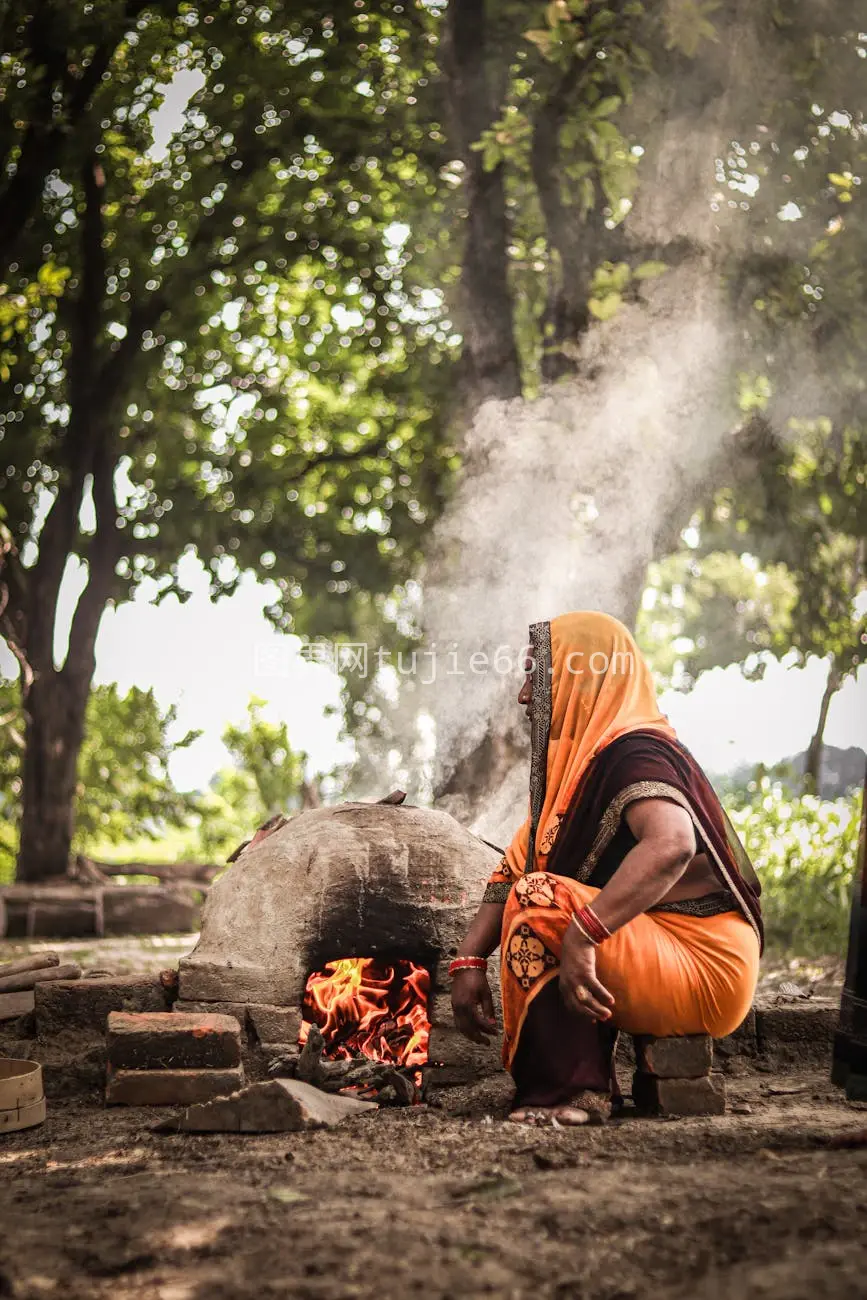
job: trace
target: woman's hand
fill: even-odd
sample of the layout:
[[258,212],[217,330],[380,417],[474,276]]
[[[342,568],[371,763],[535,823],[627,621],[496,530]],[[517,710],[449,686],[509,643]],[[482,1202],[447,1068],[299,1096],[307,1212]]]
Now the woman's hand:
[[451,997],[455,1026],[459,1032],[474,1042],[487,1045],[491,1034],[495,1033],[497,1028],[492,995],[486,974],[481,970],[468,968],[457,971],[453,977]]
[[567,1007],[576,1014],[586,1016],[595,1021],[605,1021],[610,1019],[614,1009],[614,998],[596,976],[596,947],[580,933],[576,925],[569,923],[562,945],[559,983],[561,995]]

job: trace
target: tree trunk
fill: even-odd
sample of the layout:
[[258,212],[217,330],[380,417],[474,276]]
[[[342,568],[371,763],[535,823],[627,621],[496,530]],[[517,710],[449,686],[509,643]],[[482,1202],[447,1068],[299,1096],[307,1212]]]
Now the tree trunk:
[[842,685],[842,676],[834,660],[832,658],[821,703],[816,730],[806,751],[803,784],[806,793],[821,794],[821,769],[824,746],[824,734],[831,701]]
[[443,32],[441,63],[446,83],[446,99],[450,120],[450,137],[464,166],[467,234],[462,262],[460,316],[474,405],[488,399],[510,399],[521,394],[520,368],[513,326],[513,301],[508,279],[508,230],[502,165],[485,170],[482,153],[473,147],[496,118],[498,102],[490,87],[487,69],[487,18],[485,0],[450,0]]
[[54,671],[36,676],[27,694],[26,711],[25,749],[22,777],[22,810],[17,875],[18,881],[35,882],[66,873],[72,841],[78,756],[84,733],[84,722],[90,684],[89,680]]

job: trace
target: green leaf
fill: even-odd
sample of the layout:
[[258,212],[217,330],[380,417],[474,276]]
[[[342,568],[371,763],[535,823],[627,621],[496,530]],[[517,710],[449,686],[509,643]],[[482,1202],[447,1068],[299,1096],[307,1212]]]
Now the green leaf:
[[610,320],[617,312],[622,303],[622,296],[618,293],[609,293],[604,298],[591,297],[588,301],[588,309],[595,318],[601,321]]
[[641,281],[654,279],[666,273],[669,268],[665,262],[651,260],[641,264],[633,270],[633,277],[637,280]]
[[603,98],[589,110],[591,118],[601,118],[609,116],[616,111],[622,105],[622,100],[620,96],[616,95],[610,95]]
[[272,1199],[284,1204],[294,1204],[306,1202],[311,1198],[292,1187],[284,1186],[273,1186],[268,1188],[268,1196]]
[[553,38],[550,31],[542,29],[534,29],[523,32],[523,38],[535,45],[542,53],[546,55],[550,52],[553,42]]

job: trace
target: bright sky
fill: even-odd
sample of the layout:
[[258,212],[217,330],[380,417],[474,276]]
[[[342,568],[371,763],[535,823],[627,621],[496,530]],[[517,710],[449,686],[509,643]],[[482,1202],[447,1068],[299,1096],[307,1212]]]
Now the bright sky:
[[[202,788],[228,757],[219,737],[229,722],[242,722],[250,695],[266,700],[266,717],[287,722],[292,743],[309,754],[312,769],[326,770],[351,756],[351,746],[339,740],[340,716],[325,713],[339,704],[339,681],[328,667],[301,658],[298,639],[276,633],[261,611],[271,598],[267,585],[246,577],[235,594],[213,605],[208,598],[206,574],[196,559],[183,560],[182,580],[194,593],[184,606],[172,597],[156,607],[140,600],[106,612],[98,638],[96,682],[153,688],[162,706],[178,705],[178,730],[201,729],[204,735],[174,760],[173,777],[182,788]],[[814,659],[802,670],[770,663],[763,683],[745,682],[736,666],[705,673],[688,696],[668,691],[660,702],[686,744],[711,772],[724,772],[742,763],[775,762],[805,748],[814,728],[825,679],[825,665]],[[826,734],[827,742],[839,746],[864,745],[867,740],[867,672],[849,683],[833,702]],[[11,672],[11,658],[0,656],[0,671]],[[75,583],[65,584],[68,600],[73,600]],[[523,643],[523,629],[516,629],[516,646]]]

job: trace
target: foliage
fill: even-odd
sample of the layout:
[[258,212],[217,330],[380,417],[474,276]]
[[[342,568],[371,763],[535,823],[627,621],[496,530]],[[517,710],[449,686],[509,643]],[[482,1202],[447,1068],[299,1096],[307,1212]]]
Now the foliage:
[[201,733],[192,730],[174,740],[171,736],[176,724],[176,707],[161,710],[152,691],[132,686],[124,696],[114,683],[94,688],[89,701],[85,739],[79,759],[75,846],[83,850],[97,837],[114,845],[141,834],[156,840],[166,827],[183,827],[197,807],[196,796],[177,792],[169,774],[169,763],[173,755],[189,747]]
[[[191,545],[210,563],[214,594],[233,590],[241,570],[252,566],[275,581],[274,619],[322,632],[351,624],[351,604],[361,593],[389,588],[404,548],[413,554],[449,455],[435,456],[437,365],[449,354],[448,323],[422,299],[409,267],[413,253],[394,226],[428,190],[427,136],[407,104],[421,68],[397,55],[417,39],[399,9],[365,14],[346,2],[322,17],[316,6],[278,4],[258,10],[226,3],[153,7],[125,25],[118,4],[99,4],[59,25],[58,36],[84,51],[114,31],[109,69],[82,126],[63,144],[56,173],[20,239],[8,288],[26,299],[29,281],[54,266],[67,285],[54,310],[43,300],[20,310],[30,328],[6,388],[4,450],[13,469],[3,493],[17,541],[38,542],[38,517],[67,478],[77,424],[101,425],[96,441],[109,451],[115,499],[109,539],[117,545],[115,600],[152,577],[163,593],[175,586],[176,560]],[[6,56],[7,148],[22,166],[39,98],[40,67],[26,46],[25,23],[17,51]],[[170,140],[156,139],[155,117],[185,84],[193,90]],[[71,548],[87,556],[88,524]],[[91,460],[91,437],[81,434],[80,459]],[[98,397],[100,419],[87,409]]]
[[856,864],[861,795],[825,802],[811,795],[793,796],[766,775],[753,783],[748,800],[728,806],[729,815],[754,864],[762,886],[762,907],[768,947],[809,956],[846,953],[850,905]]
[[277,813],[289,813],[300,809],[308,756],[292,749],[286,722],[271,723],[261,715],[265,701],[254,697],[249,701],[246,721],[242,726],[230,725],[223,734],[223,741],[234,763],[216,774],[204,799],[199,825],[199,838],[202,854],[212,861],[223,858],[270,817]]
[[[95,842],[117,845],[139,836],[155,840],[168,828],[185,828],[199,808],[199,796],[177,792],[167,769],[172,755],[188,747],[200,733],[191,731],[174,739],[176,709],[161,710],[152,692],[133,687],[124,695],[114,683],[95,687],[89,698],[85,739],[78,759],[76,850],[91,853]],[[17,828],[20,812],[23,730],[18,683],[0,680],[0,873],[11,879],[17,847]]]

